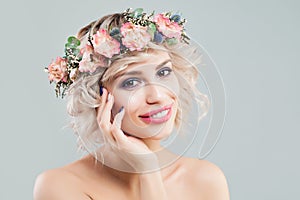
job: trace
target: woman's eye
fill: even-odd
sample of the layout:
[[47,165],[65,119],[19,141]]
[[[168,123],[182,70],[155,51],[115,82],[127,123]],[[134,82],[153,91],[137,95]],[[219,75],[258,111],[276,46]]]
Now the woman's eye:
[[157,72],[157,75],[160,77],[168,76],[172,71],[173,70],[169,67],[165,67],[161,69]]
[[136,86],[140,83],[142,83],[137,79],[130,78],[132,79],[128,79],[122,82],[121,86],[124,88],[128,88],[128,89],[132,88]]

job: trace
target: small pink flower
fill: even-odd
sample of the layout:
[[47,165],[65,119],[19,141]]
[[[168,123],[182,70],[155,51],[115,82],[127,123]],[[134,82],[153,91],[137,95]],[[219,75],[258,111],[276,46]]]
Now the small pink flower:
[[96,66],[92,61],[93,54],[93,50],[92,46],[88,45],[85,46],[85,47],[81,49],[82,59],[79,63],[79,71],[82,72],[94,72],[96,70]]
[[170,21],[170,19],[163,14],[159,14],[154,17],[154,22],[158,25],[157,27],[160,32],[164,35],[169,38],[175,38],[179,39],[181,35],[183,28],[184,27],[180,26],[177,22]]
[[130,49],[130,51],[134,51],[135,50],[140,51],[148,44],[151,39],[151,35],[147,32],[147,27],[136,25],[133,24],[129,22],[126,23],[121,26],[121,33],[123,36],[122,41],[123,45]]
[[95,54],[95,53],[92,46],[88,45],[85,46],[85,47],[81,49],[82,59],[79,63],[79,71],[82,72],[93,72],[99,67],[104,67],[106,66],[105,57],[99,54]]
[[118,54],[120,51],[120,43],[109,35],[105,29],[99,29],[94,36],[93,35],[94,40],[92,40],[95,52],[105,56],[106,57],[111,58],[114,54]]
[[68,76],[67,67],[67,60],[63,58],[59,57],[57,57],[56,61],[52,62],[48,67],[47,69],[48,73],[48,79],[51,81],[60,82],[58,81],[67,82],[67,74]]

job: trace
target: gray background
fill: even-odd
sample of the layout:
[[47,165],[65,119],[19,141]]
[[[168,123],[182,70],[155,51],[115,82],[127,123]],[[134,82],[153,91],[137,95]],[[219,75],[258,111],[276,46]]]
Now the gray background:
[[0,154],[1,158],[0,173],[0,199],[32,199],[32,191],[35,178],[42,171],[64,165],[80,157],[76,150],[75,139],[70,129],[62,129],[68,122],[64,101],[55,98],[53,87],[48,84],[47,76],[42,70],[52,59],[63,53],[63,46],[68,35],[74,34],[82,26],[104,14],[123,10],[129,7],[143,7],[148,11],[180,10],[188,21],[186,28],[189,34],[206,48],[218,66],[224,80],[227,94],[227,114],[226,123],[219,143],[207,159],[221,167],[227,177],[232,200],[263,200],[300,199],[299,181],[300,177],[299,143],[300,101],[299,89],[300,17],[300,3],[296,0],[261,0],[243,1],[239,0],[216,1],[198,0],[190,1],[174,0],[170,1],[112,0],[61,1],[57,0],[46,1],[34,0],[20,1],[12,0],[2,3],[0,10],[1,30],[1,73],[0,83],[1,91],[1,125]]

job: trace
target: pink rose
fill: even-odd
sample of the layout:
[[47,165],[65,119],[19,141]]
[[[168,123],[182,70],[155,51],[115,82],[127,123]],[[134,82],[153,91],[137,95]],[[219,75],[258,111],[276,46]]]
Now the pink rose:
[[94,40],[92,40],[95,52],[105,56],[106,57],[111,58],[114,54],[118,54],[120,51],[120,43],[109,35],[105,29],[99,29],[94,36],[93,35]]
[[58,81],[67,82],[67,74],[68,76],[67,67],[67,60],[63,58],[59,57],[57,57],[56,61],[52,62],[48,67],[47,72],[48,70],[48,79],[51,81],[60,82]]
[[154,21],[157,25],[158,30],[164,35],[169,38],[175,38],[179,39],[181,35],[183,29],[182,25],[181,27],[177,22],[170,21],[170,19],[162,14],[159,14],[154,17]]
[[133,24],[129,22],[126,23],[121,26],[121,33],[123,36],[122,41],[123,45],[130,49],[130,51],[134,51],[135,50],[140,51],[148,44],[151,39],[151,35],[147,32],[147,27],[136,25]]
[[93,50],[92,46],[88,45],[85,46],[85,47],[81,49],[82,59],[79,63],[79,71],[82,72],[94,72],[96,70],[96,66],[92,61],[93,54]]
[[79,63],[79,71],[82,72],[93,72],[99,67],[104,67],[106,66],[105,57],[99,54],[95,55],[95,53],[92,46],[88,45],[85,46],[85,47],[81,49],[82,59]]

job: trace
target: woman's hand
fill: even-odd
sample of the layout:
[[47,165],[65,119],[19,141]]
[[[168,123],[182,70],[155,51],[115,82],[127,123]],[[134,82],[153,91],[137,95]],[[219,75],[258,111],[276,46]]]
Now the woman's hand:
[[146,171],[157,169],[158,165],[157,157],[147,146],[142,140],[132,136],[125,135],[121,128],[121,124],[126,110],[122,107],[118,113],[114,117],[113,122],[111,122],[111,112],[114,102],[114,98],[107,90],[103,88],[103,93],[101,99],[101,105],[97,109],[97,120],[100,130],[103,135],[107,145],[108,144],[111,151],[105,151],[111,153],[120,158],[132,167],[138,172]]

